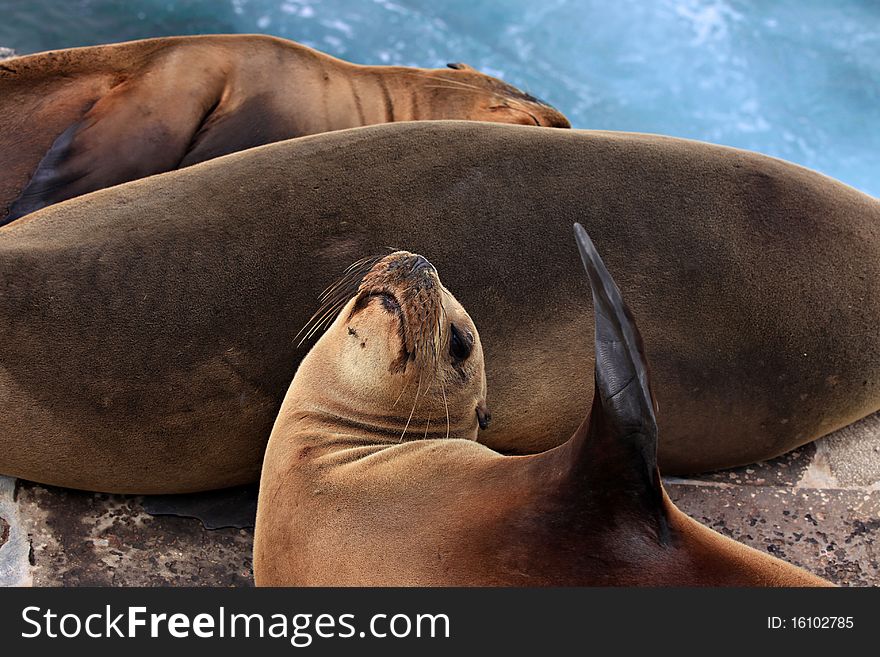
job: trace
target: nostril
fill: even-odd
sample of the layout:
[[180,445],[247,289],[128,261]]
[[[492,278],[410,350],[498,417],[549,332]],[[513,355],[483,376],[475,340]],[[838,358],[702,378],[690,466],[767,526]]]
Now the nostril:
[[434,270],[433,266],[424,256],[418,255],[413,256],[412,272],[416,273],[420,272],[424,270]]

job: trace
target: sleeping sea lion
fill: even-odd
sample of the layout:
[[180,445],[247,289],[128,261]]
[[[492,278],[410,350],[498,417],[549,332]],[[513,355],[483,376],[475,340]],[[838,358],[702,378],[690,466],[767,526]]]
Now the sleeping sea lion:
[[297,335],[312,313],[316,296],[351,262],[390,246],[427,254],[479,326],[485,343],[493,420],[480,441],[500,452],[524,454],[547,450],[577,429],[593,390],[581,378],[594,357],[581,338],[583,316],[591,312],[570,246],[570,224],[581,217],[625,293],[651,346],[653,385],[661,410],[660,466],[666,474],[702,471],[772,458],[880,409],[880,202],[815,172],[754,153],[673,138],[623,133],[535,129],[476,122],[414,122],[381,125],[290,140],[94,193],[41,210],[0,230],[0,473],[52,484],[112,492],[190,492],[256,481],[263,450],[293,372],[310,344]]
[[51,204],[112,185],[187,166],[233,152],[294,137],[378,123],[427,119],[463,119],[570,128],[563,114],[534,97],[461,63],[449,64],[450,70],[355,65],[285,39],[255,35],[227,35],[160,38],[110,45],[53,51],[7,60],[0,68],[0,225]]

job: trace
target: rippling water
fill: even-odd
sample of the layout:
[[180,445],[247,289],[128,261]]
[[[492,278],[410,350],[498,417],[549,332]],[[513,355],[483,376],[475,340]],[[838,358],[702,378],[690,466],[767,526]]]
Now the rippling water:
[[262,32],[290,38],[351,61],[438,67],[449,61],[465,61],[550,101],[569,116],[576,127],[663,133],[752,149],[815,168],[875,195],[880,194],[880,2],[847,0],[540,0],[347,0],[0,0],[0,43],[22,53],[164,35],[200,33]]

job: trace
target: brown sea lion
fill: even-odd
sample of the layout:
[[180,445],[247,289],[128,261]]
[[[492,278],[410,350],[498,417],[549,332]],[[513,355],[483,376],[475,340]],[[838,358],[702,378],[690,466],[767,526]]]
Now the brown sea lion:
[[646,361],[639,332],[612,279],[582,228],[578,224],[578,241],[591,283],[595,318],[595,385],[591,411],[578,430],[561,446],[533,456],[503,456],[475,442],[486,405],[486,384],[479,335],[466,311],[442,285],[433,267],[422,256],[396,252],[379,261],[299,366],[272,431],[263,465],[254,543],[254,575],[257,586],[509,586],[624,585],[673,586],[817,586],[830,584],[812,574],[715,533],[677,510],[664,491],[656,465],[657,427]]
[[426,119],[463,119],[570,128],[567,118],[553,108],[514,87],[463,64],[449,64],[451,70],[354,65],[282,38],[252,35],[159,38],[118,44],[46,52],[5,61],[0,72],[0,225],[51,204],[112,185],[187,166],[236,151],[304,135],[387,122]]
[[485,343],[493,419],[480,441],[498,451],[521,454],[546,450],[576,429],[592,393],[581,377],[593,353],[581,338],[584,313],[591,313],[570,247],[570,223],[582,217],[638,317],[651,349],[654,388],[661,410],[660,466],[667,475],[730,466],[774,456],[847,424],[880,408],[880,294],[880,202],[819,174],[757,154],[679,139],[623,133],[551,130],[468,122],[412,122],[334,132],[266,146],[57,204],[0,229],[0,473],[65,486],[117,492],[186,492],[256,481],[262,452],[295,367],[309,346],[297,337],[322,289],[355,259],[391,246],[428,254],[479,326]]

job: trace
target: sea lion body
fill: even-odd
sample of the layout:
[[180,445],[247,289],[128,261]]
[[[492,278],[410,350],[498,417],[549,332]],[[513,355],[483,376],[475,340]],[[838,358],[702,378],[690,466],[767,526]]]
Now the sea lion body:
[[[448,348],[450,332],[462,329],[462,311],[452,296],[444,301],[445,313],[419,313],[423,297],[407,298],[407,290],[421,281],[424,272],[414,272],[386,287],[399,301],[400,314],[370,300],[363,285],[300,365],[275,424],[264,459],[254,544],[254,573],[257,586],[409,586],[722,585],[805,586],[828,585],[824,580],[717,534],[678,512],[664,492],[656,472],[656,425],[646,429],[632,411],[638,407],[637,377],[631,377],[618,349],[627,339],[616,335],[608,351],[608,328],[597,319],[597,391],[590,417],[563,446],[530,457],[503,456],[477,443],[475,404],[485,404],[486,391],[475,373],[484,369],[478,340],[467,360],[469,374],[443,376],[457,362]],[[442,410],[416,398],[413,404],[392,404],[401,389],[414,390],[413,380],[435,380],[434,362],[409,361],[404,375],[388,365],[402,349],[398,331],[420,317],[428,333],[439,333],[439,377],[446,382],[444,399],[451,419],[450,439],[442,437],[444,425],[424,421]],[[596,315],[607,323],[611,301],[600,298]],[[363,367],[364,349],[385,352],[384,358],[373,355]],[[435,428],[430,438],[421,437],[421,426]]]
[[359,65],[349,63],[287,40],[257,34],[160,38],[112,45],[52,51],[5,61],[0,71],[0,225],[47,205],[116,184],[183,167],[229,153],[294,137],[385,122],[426,119],[469,119],[568,127],[568,122],[558,111],[505,83],[458,63],[453,70]]
[[310,343],[298,346],[297,334],[313,312],[316,297],[353,260],[394,246],[427,255],[479,326],[485,343],[493,421],[480,442],[505,453],[537,453],[555,445],[578,427],[592,390],[581,379],[593,356],[581,337],[584,315],[591,313],[570,247],[570,222],[582,218],[638,317],[649,348],[661,427],[660,464],[666,474],[709,470],[775,456],[854,421],[880,408],[880,294],[880,202],[812,171],[753,153],[666,137],[606,132],[550,130],[465,122],[420,122],[373,126],[270,145],[52,206],[0,229],[0,472],[57,485],[117,492],[181,492],[235,485],[257,479],[264,446],[295,369]]

